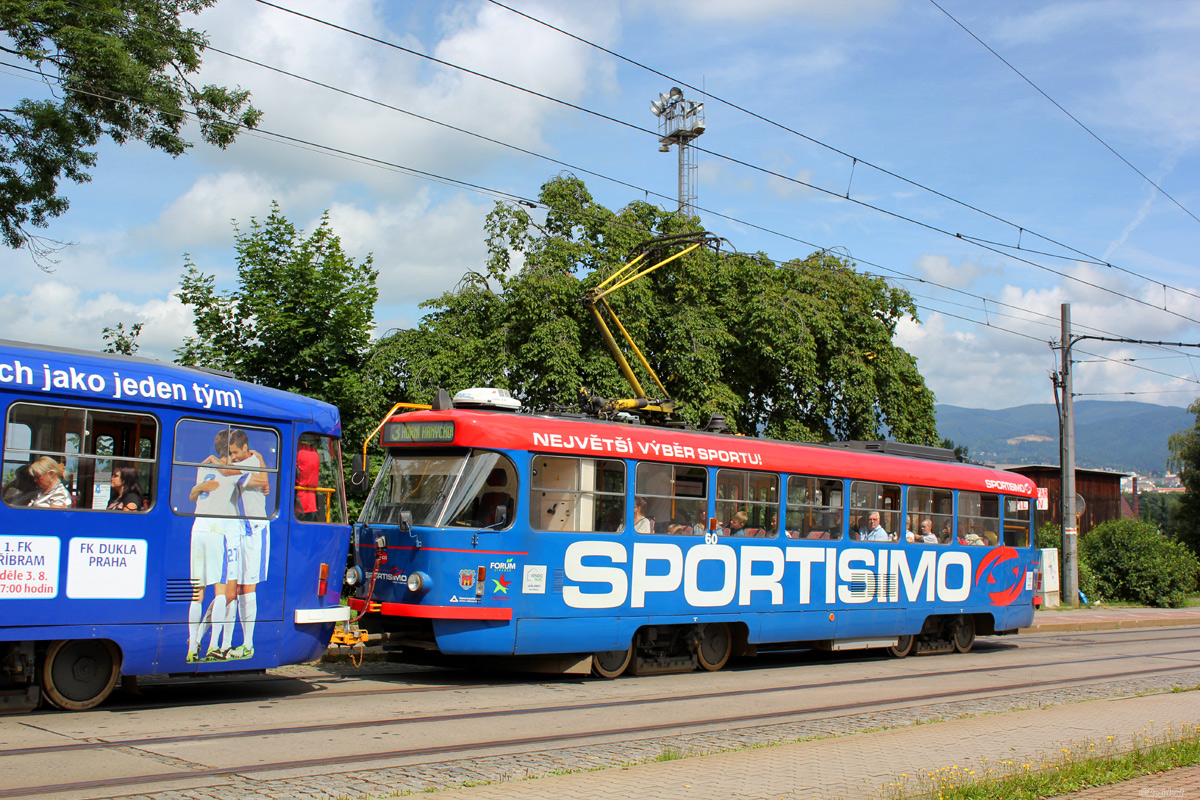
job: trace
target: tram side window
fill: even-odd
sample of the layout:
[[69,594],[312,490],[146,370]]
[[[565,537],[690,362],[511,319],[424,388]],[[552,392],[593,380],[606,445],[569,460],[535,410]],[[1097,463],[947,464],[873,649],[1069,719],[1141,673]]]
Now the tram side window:
[[707,470],[699,467],[643,462],[637,466],[636,493],[637,499],[644,503],[644,516],[650,519],[649,532],[655,533],[703,535],[706,529],[706,518],[708,510]]
[[105,410],[15,402],[8,410],[5,433],[3,471],[3,500],[8,506],[41,508],[64,507],[105,511],[145,511],[152,507],[156,496],[158,421],[150,415]]
[[1012,547],[1027,547],[1030,542],[1031,516],[1031,508],[1032,502],[1029,498],[1017,497],[1004,497],[1004,528],[1003,543]]
[[778,475],[769,473],[719,469],[716,478],[716,517],[725,535],[771,538],[778,536],[779,497]]
[[279,492],[279,435],[275,430],[224,422],[186,419],[176,425],[170,492],[171,506],[175,513],[184,516],[227,517],[254,519],[272,519],[277,511]]
[[296,485],[294,504],[294,513],[299,521],[305,522],[346,523],[347,515],[344,495],[339,442],[336,438],[316,434],[306,433],[299,437],[296,459]]
[[949,544],[952,538],[953,506],[953,495],[950,490],[919,487],[913,487],[908,490],[907,523],[906,535],[911,534],[909,541],[919,544]]
[[958,543],[974,546],[995,546],[999,540],[998,533],[1000,529],[999,498],[997,494],[960,491],[958,511]]
[[[853,481],[851,485],[851,503],[850,538],[865,541],[894,541],[898,539],[897,531],[901,523],[900,512],[901,489],[898,485],[894,485],[862,481]],[[883,535],[878,532],[879,528],[883,528]]]
[[603,532],[615,533],[623,530],[625,519],[625,465],[622,461],[537,455],[532,458],[530,522],[532,529],[542,531]]
[[838,479],[806,476],[789,476],[788,483],[786,522],[786,535],[790,538],[837,540],[842,537],[843,514],[843,482]]

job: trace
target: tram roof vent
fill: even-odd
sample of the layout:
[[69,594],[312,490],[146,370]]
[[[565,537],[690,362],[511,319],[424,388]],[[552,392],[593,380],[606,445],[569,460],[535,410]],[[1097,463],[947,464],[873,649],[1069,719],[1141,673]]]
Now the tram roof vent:
[[953,450],[946,448],[889,441],[839,441],[826,443],[831,447],[837,447],[905,457],[939,461],[960,461]]
[[453,398],[453,404],[455,408],[506,411],[516,411],[520,409],[521,405],[520,401],[512,397],[511,393],[505,389],[486,387],[476,387],[459,391]]

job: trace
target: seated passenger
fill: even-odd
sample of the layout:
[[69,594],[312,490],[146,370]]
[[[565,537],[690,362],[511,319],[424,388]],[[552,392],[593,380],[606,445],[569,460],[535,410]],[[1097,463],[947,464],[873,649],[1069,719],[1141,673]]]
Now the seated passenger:
[[732,517],[729,522],[729,527],[726,531],[726,535],[733,536],[743,535],[745,532],[745,528],[748,521],[748,513],[743,510],[738,510]]
[[645,516],[646,501],[644,497],[635,497],[634,506],[634,528],[637,533],[651,533],[653,530],[653,522],[649,517]]
[[108,510],[136,511],[142,511],[145,503],[139,484],[138,476],[135,467],[124,466],[115,469],[110,480],[111,489]]
[[867,518],[866,530],[861,536],[861,541],[887,542],[892,539],[880,524],[880,515],[876,512],[871,512]]
[[47,508],[64,508],[73,506],[73,500],[62,480],[65,470],[64,466],[49,456],[43,456],[29,465],[29,472],[38,487],[39,492],[30,503],[30,507]]
[[933,531],[933,521],[929,518],[923,518],[920,524],[919,533],[916,540],[926,544],[937,544],[939,540],[937,536]]

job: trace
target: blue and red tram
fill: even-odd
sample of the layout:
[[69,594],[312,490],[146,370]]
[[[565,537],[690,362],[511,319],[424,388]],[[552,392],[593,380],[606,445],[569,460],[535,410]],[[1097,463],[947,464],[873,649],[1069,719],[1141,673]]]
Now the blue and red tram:
[[350,618],[334,576],[343,569],[350,534],[341,469],[338,409],[315,400],[234,380],[227,375],[140,358],[0,341],[0,412],[4,418],[2,501],[0,505],[0,711],[30,709],[43,699],[64,709],[83,710],[103,702],[122,676],[254,670],[311,660],[326,651],[335,622]]
[[379,433],[387,454],[353,534],[354,565],[347,571],[354,609],[366,612],[363,624],[410,648],[460,656],[573,656],[573,672],[588,669],[598,676],[721,668],[731,655],[752,654],[761,648],[798,644],[833,649],[885,648],[900,658],[912,652],[970,650],[976,635],[1007,635],[1032,622],[1039,554],[1032,546],[1036,489],[1024,476],[979,466],[830,447],[565,416],[545,416],[449,407],[391,415]]

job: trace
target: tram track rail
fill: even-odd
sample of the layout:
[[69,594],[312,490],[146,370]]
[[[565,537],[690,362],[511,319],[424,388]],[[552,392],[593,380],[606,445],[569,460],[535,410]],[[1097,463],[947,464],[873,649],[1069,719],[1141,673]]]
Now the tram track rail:
[[[357,682],[361,679],[393,680],[400,676],[385,672],[361,676],[353,672],[316,676],[267,675],[257,679],[254,685],[275,686],[286,683],[304,683],[314,687],[313,691],[268,696],[256,695],[234,698],[219,698],[222,703],[246,703],[307,701],[412,694],[487,688],[504,683],[519,685],[528,682],[529,677],[512,677],[508,674],[482,682],[471,676],[471,683],[458,683],[450,680],[445,683],[426,685],[389,686],[330,692],[322,692],[322,684],[341,685]],[[1071,647],[1089,648],[1107,645],[1110,641],[1079,641],[1078,637],[1101,632],[1083,632],[1026,634],[1019,639],[1021,648],[1061,647],[1065,640]],[[193,700],[176,700],[160,702],[107,702],[105,708],[112,711],[133,712],[147,710],[208,705],[216,701],[210,698],[201,697]],[[164,687],[172,691],[195,686],[220,686],[236,679],[215,673],[211,678],[195,679],[172,679],[146,687],[153,691]],[[1170,627],[1173,632],[1193,631],[1189,634],[1178,636],[1121,638],[1122,643],[1133,644],[1150,641],[1195,640],[1200,633],[1200,626]],[[445,675],[469,677],[469,668],[447,668],[417,672],[422,680]],[[748,660],[739,665],[726,667],[726,672],[778,667],[759,660]],[[1102,631],[1107,636],[1145,633],[1143,627]],[[980,639],[976,643],[976,650],[986,650],[989,645],[1006,646],[1005,641]],[[805,650],[763,650],[759,659]],[[863,651],[848,651],[843,657],[857,661],[868,660]],[[58,714],[57,709],[33,713],[32,719],[41,713]],[[913,659],[951,654],[912,655]],[[878,659],[889,658],[879,654]]]
[[[701,719],[612,727],[601,727],[567,733],[478,740],[457,743],[312,758],[212,767],[183,768],[143,774],[0,790],[0,798],[34,796],[73,791],[93,791],[119,786],[135,787],[153,783],[174,783],[207,778],[323,768],[395,760],[461,755],[482,751],[527,748],[547,744],[584,744],[616,737],[639,737],[671,730],[681,731],[739,727],[749,723],[759,725],[788,719],[834,717],[848,711],[859,713],[877,707],[909,707],[1052,688],[1105,683],[1146,676],[1200,670],[1200,662],[1157,666],[1038,681],[1014,681],[955,690],[917,693],[887,699],[780,708],[773,711],[712,716]],[[577,713],[582,710],[733,698],[749,695],[823,689],[860,683],[861,679],[667,696],[465,712],[281,728],[263,728],[206,734],[73,743],[0,751],[0,757],[61,754],[74,751],[125,748],[135,751],[146,746],[176,743],[198,743],[206,740],[331,732],[371,726],[406,726],[427,723],[473,721],[537,714]],[[974,667],[953,671],[959,675],[1020,670],[1042,666],[1033,662],[1001,666]],[[946,678],[947,671],[876,677],[873,681],[925,680],[935,676]],[[1114,662],[1148,656],[1132,654],[1095,658],[1066,660],[1060,663]],[[1157,653],[1154,658],[1198,654],[1195,648]]]

